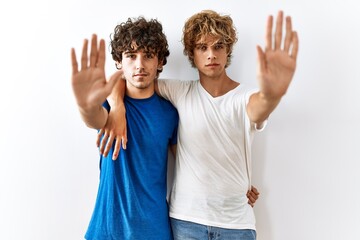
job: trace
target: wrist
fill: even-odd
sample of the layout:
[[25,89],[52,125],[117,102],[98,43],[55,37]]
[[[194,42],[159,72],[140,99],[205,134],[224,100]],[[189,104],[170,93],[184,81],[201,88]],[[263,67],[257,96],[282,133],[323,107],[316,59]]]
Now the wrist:
[[281,99],[281,97],[277,96],[273,96],[269,94],[266,94],[262,92],[259,92],[259,97],[260,101],[268,105],[270,105],[277,104]]
[[97,113],[102,110],[102,106],[92,105],[79,105],[78,107],[81,114],[84,115],[90,116]]
[[121,112],[125,112],[126,111],[125,106],[123,102],[118,102],[116,103],[110,104],[111,108],[111,111]]

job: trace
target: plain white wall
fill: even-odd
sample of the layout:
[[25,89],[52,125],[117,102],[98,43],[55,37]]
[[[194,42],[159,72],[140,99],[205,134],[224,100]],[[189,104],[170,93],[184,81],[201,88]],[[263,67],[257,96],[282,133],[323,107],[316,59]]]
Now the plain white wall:
[[[253,153],[253,182],[262,194],[255,207],[259,240],[346,239],[360,239],[359,154],[360,90],[359,56],[360,52],[360,7],[356,0],[325,0],[321,1],[285,0],[167,1],[120,1],[112,0],[70,1],[22,0],[0,2],[0,80],[1,124],[0,147],[0,239],[61,240],[72,240],[83,239],[92,211],[96,195],[99,175],[97,150],[95,146],[96,131],[85,128],[77,111],[70,84],[70,48],[75,47],[79,53],[83,39],[96,33],[107,41],[115,25],[131,17],[142,15],[160,20],[168,37],[171,54],[162,76],[169,78],[193,79],[198,76],[182,54],[181,32],[184,21],[194,13],[204,9],[212,9],[232,16],[239,34],[239,40],[234,50],[234,57],[228,72],[231,77],[240,82],[256,86],[256,44],[264,45],[265,24],[268,14],[275,14],[281,9],[292,16],[294,25],[300,36],[300,47],[297,72],[287,94],[270,118],[267,129],[255,138]],[[115,70],[109,53],[107,59],[107,75]]]

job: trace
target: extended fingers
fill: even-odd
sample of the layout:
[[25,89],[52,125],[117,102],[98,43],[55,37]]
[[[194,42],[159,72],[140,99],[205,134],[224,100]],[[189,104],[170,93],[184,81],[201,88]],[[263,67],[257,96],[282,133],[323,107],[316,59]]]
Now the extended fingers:
[[282,35],[283,19],[283,12],[281,11],[279,11],[276,22],[275,37],[275,50],[276,50],[280,49],[282,40]]
[[100,41],[99,49],[98,53],[96,66],[100,68],[104,68],[105,66],[105,42],[102,38]]
[[121,138],[122,142],[123,149],[126,150],[127,146],[127,138],[126,134],[124,134],[126,135]]
[[289,52],[289,51],[291,44],[293,36],[292,25],[291,17],[289,16],[287,16],[286,19],[286,32],[284,44],[284,51]]
[[128,142],[127,135],[127,130],[126,117],[125,120],[125,128],[124,133],[122,137],[122,144],[124,149],[128,148],[127,147],[127,140]]
[[114,149],[112,159],[115,160],[116,160],[119,154],[121,146],[121,139],[118,135],[118,137],[116,137]]
[[[97,67],[104,68],[105,64],[105,42],[102,38],[100,41],[100,44],[98,49],[97,42],[97,35],[93,33],[91,40],[90,54],[90,58],[89,67]],[[85,39],[83,45],[81,59],[81,70],[85,70],[88,66],[88,41],[89,40]],[[77,62],[75,66],[74,63],[74,59],[76,60],[75,52],[72,49],[72,56],[73,74],[75,69],[74,67],[77,67]]]
[[291,56],[295,58],[296,58],[297,54],[298,46],[298,41],[296,33],[293,30],[292,24],[292,20],[290,16],[285,17],[286,25],[286,30],[285,37],[283,40],[283,22],[284,16],[283,11],[279,11],[277,16],[274,37],[274,44],[273,41],[272,31],[273,25],[273,17],[271,16],[268,17],[266,35],[266,37],[265,52],[273,49],[276,50],[281,50],[282,48],[282,42],[284,41],[283,46],[283,50],[287,52],[292,51]]
[[98,133],[96,142],[96,146],[99,147],[100,147],[101,139],[104,132],[104,129],[101,129]]
[[83,45],[81,59],[81,70],[83,70],[87,68],[88,58],[87,51],[88,45],[88,41],[89,40],[85,39]]
[[73,47],[71,50],[71,57],[72,69],[72,73],[73,75],[77,73],[78,71],[78,65],[76,57],[75,49]]
[[123,149],[126,150],[127,146],[127,132],[125,127],[125,132],[121,137],[119,134],[116,138],[116,140],[114,148],[113,156],[113,160],[116,160],[119,154],[121,147],[121,145]]
[[290,56],[295,60],[296,60],[298,52],[299,46],[299,41],[297,32],[293,32],[292,38],[292,42],[293,48],[292,46],[291,54]]
[[105,144],[104,154],[102,154],[106,157],[108,154],[113,144],[113,142],[115,138],[116,137],[112,134],[110,134],[110,135],[106,142],[105,141],[106,146]]
[[105,130],[105,132],[102,138],[100,148],[99,150],[101,154],[104,154],[104,150],[109,137],[109,135]]
[[98,53],[97,52],[97,36],[98,35],[94,34],[92,36],[91,42],[90,59],[90,67],[94,67],[96,66]]
[[272,48],[272,34],[273,20],[273,16],[269,16],[267,20],[266,38],[265,41],[265,51],[271,50]]

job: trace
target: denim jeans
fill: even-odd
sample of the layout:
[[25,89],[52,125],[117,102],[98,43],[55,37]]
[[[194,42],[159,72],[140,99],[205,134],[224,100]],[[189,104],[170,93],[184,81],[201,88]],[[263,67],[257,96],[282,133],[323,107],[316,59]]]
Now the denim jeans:
[[208,226],[182,220],[171,218],[171,223],[174,240],[256,240],[256,231],[251,229],[228,229],[216,227]]

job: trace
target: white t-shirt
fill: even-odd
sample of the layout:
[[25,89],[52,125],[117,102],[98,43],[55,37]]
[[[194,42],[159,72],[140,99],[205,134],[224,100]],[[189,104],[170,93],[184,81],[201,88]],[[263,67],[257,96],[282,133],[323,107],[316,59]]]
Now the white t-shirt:
[[177,108],[179,115],[179,125],[176,164],[173,185],[170,197],[170,216],[174,218],[206,225],[232,229],[255,229],[255,219],[252,207],[248,203],[246,194],[251,185],[251,144],[255,130],[254,124],[250,122],[246,110],[246,105],[250,96],[255,91],[246,89],[242,84],[224,95],[213,98],[202,86],[199,81],[158,80],[160,95],[169,100]]

